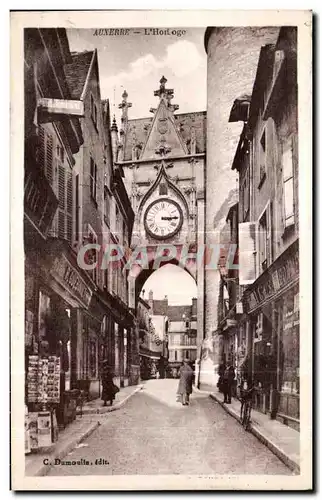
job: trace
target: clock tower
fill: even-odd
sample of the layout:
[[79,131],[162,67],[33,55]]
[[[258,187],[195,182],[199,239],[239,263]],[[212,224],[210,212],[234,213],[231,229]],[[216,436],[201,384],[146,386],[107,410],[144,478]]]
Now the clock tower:
[[[177,114],[179,106],[172,103],[174,96],[174,90],[166,87],[167,79],[162,75],[158,89],[154,91],[154,97],[158,98],[158,106],[150,108],[151,117],[130,119],[128,112],[130,105],[127,101],[128,95],[124,91],[122,103],[122,121],[117,150],[117,162],[123,169],[126,187],[135,213],[135,219],[132,238],[132,252],[138,247],[146,247],[148,251],[149,269],[136,269],[130,271],[129,280],[130,306],[136,309],[138,297],[144,283],[151,273],[155,271],[154,264],[157,250],[162,245],[170,245],[178,250],[171,263],[178,264],[183,249],[196,256],[199,246],[204,244],[204,213],[205,209],[204,186],[206,132],[206,111]],[[199,346],[203,338],[204,292],[203,265],[197,265],[196,259],[188,259],[185,269],[195,280],[198,288],[197,317],[198,340]]]

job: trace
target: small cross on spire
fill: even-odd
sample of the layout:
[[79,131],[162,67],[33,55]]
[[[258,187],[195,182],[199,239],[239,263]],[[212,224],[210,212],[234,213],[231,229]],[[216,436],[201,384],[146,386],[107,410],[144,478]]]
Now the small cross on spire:
[[122,109],[122,116],[121,118],[122,122],[126,121],[128,117],[128,108],[132,107],[132,103],[127,102],[128,94],[126,91],[125,89],[122,95],[122,101],[118,106],[119,109]]
[[158,90],[154,91],[154,96],[158,96],[160,99],[160,101],[163,97],[167,102],[169,106],[171,102],[171,100],[174,96],[174,89],[166,89],[165,85],[167,81],[167,80],[163,75],[162,78],[160,80],[160,86]]

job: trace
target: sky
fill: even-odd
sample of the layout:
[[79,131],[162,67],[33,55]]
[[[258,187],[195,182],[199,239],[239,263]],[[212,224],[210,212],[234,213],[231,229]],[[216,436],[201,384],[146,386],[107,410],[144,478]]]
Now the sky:
[[166,294],[168,297],[168,301],[170,305],[190,305],[192,297],[197,297],[197,288],[194,280],[188,273],[188,272],[177,266],[171,264],[167,264],[156,271],[148,278],[143,287],[145,294],[144,296],[147,300],[150,289],[152,290],[154,299],[163,299]]
[[[81,29],[68,29],[67,33],[71,51],[80,51],[97,49],[98,53],[101,93],[103,99],[110,99],[111,113],[115,114],[119,124],[120,114],[118,105],[121,101],[121,96],[125,88],[129,95],[128,101],[132,103],[129,113],[129,118],[136,118],[152,116],[149,111],[151,107],[156,107],[158,103],[158,97],[154,97],[153,91],[159,88],[160,78],[164,75],[168,80],[167,87],[174,90],[174,98],[172,102],[179,105],[178,113],[206,110],[206,53],[204,47],[204,28],[187,28],[184,36],[179,37],[175,35],[144,35],[144,29],[134,28],[128,36],[94,36],[95,30]],[[139,30],[142,34],[134,34]]]

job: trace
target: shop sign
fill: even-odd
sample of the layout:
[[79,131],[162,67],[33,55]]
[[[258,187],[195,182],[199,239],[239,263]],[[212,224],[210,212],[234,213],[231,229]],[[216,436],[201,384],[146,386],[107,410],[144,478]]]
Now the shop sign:
[[276,268],[262,275],[261,279],[261,283],[258,284],[256,288],[249,293],[245,299],[249,310],[252,310],[279,291],[293,280],[299,274],[299,259],[298,250],[291,255],[289,255],[288,259],[281,264]]
[[66,257],[63,255],[55,259],[53,269],[52,267],[51,273],[67,290],[71,292],[87,307],[89,306],[91,300],[92,292],[85,282],[81,277],[77,270],[72,266]]

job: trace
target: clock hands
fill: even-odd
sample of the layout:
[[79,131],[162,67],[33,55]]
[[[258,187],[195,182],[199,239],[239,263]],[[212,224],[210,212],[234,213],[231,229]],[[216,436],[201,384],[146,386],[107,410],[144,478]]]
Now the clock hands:
[[168,221],[176,219],[180,218],[177,216],[173,216],[171,217],[167,216],[169,217],[165,216],[163,216],[162,215],[161,220],[166,220]]

